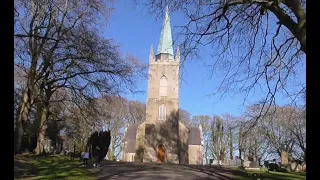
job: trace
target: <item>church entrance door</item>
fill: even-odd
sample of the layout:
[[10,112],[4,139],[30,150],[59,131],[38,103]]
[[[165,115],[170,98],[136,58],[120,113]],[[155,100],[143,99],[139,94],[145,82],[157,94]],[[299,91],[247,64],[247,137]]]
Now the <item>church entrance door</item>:
[[163,163],[165,159],[165,149],[164,144],[163,146],[162,144],[158,146],[158,155],[157,153],[158,160],[159,162]]

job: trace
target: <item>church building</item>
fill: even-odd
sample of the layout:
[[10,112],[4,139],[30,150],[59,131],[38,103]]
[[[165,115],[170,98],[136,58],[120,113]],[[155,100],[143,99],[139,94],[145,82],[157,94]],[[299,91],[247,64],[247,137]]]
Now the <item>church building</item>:
[[183,164],[202,164],[203,160],[203,140],[201,127],[197,127],[187,126],[179,121],[179,79],[180,57],[179,47],[178,46],[174,57],[169,11],[167,6],[159,43],[156,54],[154,56],[153,46],[151,46],[149,57],[149,66],[148,89],[146,112],[146,121],[140,124],[132,124],[126,128],[126,131],[123,146],[123,161],[132,162],[132,161],[141,162],[157,162]]

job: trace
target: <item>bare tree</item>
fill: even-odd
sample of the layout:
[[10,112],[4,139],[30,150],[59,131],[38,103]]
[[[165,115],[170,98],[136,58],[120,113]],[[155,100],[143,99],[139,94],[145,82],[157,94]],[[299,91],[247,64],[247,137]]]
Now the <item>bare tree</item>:
[[[260,120],[256,123],[257,116],[259,116],[260,112],[259,105],[253,105],[248,107],[246,115],[249,120],[242,122],[244,128],[241,129],[246,129],[243,134],[244,146],[246,150],[250,151],[251,155],[256,158],[262,158],[267,159],[269,155],[274,157],[272,158],[280,158],[283,151],[287,152],[289,154],[289,158],[293,159],[297,159],[304,160],[305,158],[306,147],[305,138],[305,131],[306,133],[304,112],[294,106],[272,106],[269,111],[265,113],[264,117],[257,118]],[[254,127],[251,125],[255,123],[257,124]],[[253,136],[256,134],[260,134],[260,136]]]
[[99,108],[99,118],[102,123],[103,127],[109,130],[110,130],[111,140],[110,148],[108,152],[108,156],[109,160],[113,160],[114,158],[118,159],[121,154],[122,150],[122,146],[124,134],[125,127],[127,120],[127,100],[121,97],[115,96],[111,96],[101,99],[97,100],[97,105]]
[[179,111],[179,118],[182,123],[187,126],[192,124],[191,115],[188,111],[180,108]]
[[263,131],[265,135],[268,139],[275,151],[278,155],[278,157],[281,157],[281,152],[284,151],[288,152],[291,159],[300,151],[303,154],[299,157],[294,158],[301,158],[305,160],[304,154],[306,153],[305,133],[306,131],[305,121],[302,115],[303,113],[298,111],[295,107],[272,107],[276,109],[275,113],[271,114],[269,113],[266,117],[261,120],[261,125],[265,131]]
[[[31,1],[19,0],[15,2],[15,8],[16,16],[14,38],[15,36],[15,63],[25,67],[27,72],[27,77],[26,90],[23,95],[23,99],[21,103],[17,124],[15,140],[15,152],[20,152],[21,139],[24,129],[24,124],[28,117],[29,111],[33,103],[34,97],[34,91],[35,85],[49,68],[48,64],[57,48],[68,36],[72,35],[71,31],[79,25],[87,27],[93,24],[98,13],[102,9],[107,9],[101,1],[92,1],[88,2],[82,1],[63,0],[59,1],[45,0],[37,1],[33,0]],[[45,50],[47,54],[44,53]]]
[[128,101],[127,104],[127,115],[128,123],[130,124],[135,123],[139,123],[137,124],[144,122],[146,119],[146,104],[138,101]]
[[295,108],[290,107],[286,109],[286,113],[288,121],[288,123],[284,124],[286,128],[288,128],[292,133],[292,134],[296,140],[295,143],[296,141],[297,149],[299,146],[301,154],[299,156],[299,151],[293,152],[298,154],[296,155],[300,160],[300,158],[306,162],[306,113],[305,109],[300,110]]
[[[83,103],[77,102],[78,103],[70,102],[61,103],[64,110],[60,112],[61,116],[59,117],[63,120],[61,123],[63,126],[62,131],[64,135],[64,142],[63,140],[64,145],[67,149],[71,150],[75,147],[77,152],[85,150],[87,143],[88,139],[94,130],[96,122],[98,121],[97,110],[93,103],[94,102],[81,102]],[[52,116],[57,116],[57,114],[53,114]]]
[[23,93],[23,90],[25,90],[25,83],[26,81],[24,71],[20,68],[15,66],[14,69],[14,123],[16,124],[15,120],[16,121],[17,120],[19,113],[19,106],[21,102],[21,97]]
[[[66,53],[66,54],[61,53],[65,48],[64,46],[62,51],[57,51],[59,56],[64,59],[62,62],[60,58],[55,57],[54,60],[50,66],[52,66],[51,71],[46,72],[47,75],[43,77],[40,85],[40,89],[43,90],[43,96],[40,96],[45,105],[44,107],[48,107],[52,95],[57,89],[64,88],[70,89],[74,95],[72,96],[79,96],[90,97],[94,96],[94,92],[104,94],[116,94],[122,92],[124,87],[131,90],[133,83],[132,77],[134,70],[130,64],[118,57],[117,50],[112,48],[108,41],[104,41],[100,39],[92,33],[87,33],[93,35],[84,39],[78,38],[81,42],[78,44],[72,44],[76,47],[71,49],[75,54]],[[41,122],[45,123],[45,119],[47,119],[46,110],[43,108],[44,118]],[[80,57],[81,55],[82,57],[76,61],[74,61],[76,57]],[[39,138],[44,135],[39,134]],[[67,58],[71,56],[71,60]],[[42,131],[46,131],[44,127]],[[83,42],[86,45],[82,45]],[[80,48],[84,46],[84,49]],[[81,37],[83,37],[83,33]]]
[[226,136],[228,137],[229,143],[228,141],[229,153],[229,158],[232,159],[233,159],[234,154],[234,150],[235,136],[236,136],[235,133],[236,124],[235,123],[237,119],[235,117],[228,113],[224,114],[223,113],[222,117],[224,121],[226,130]]
[[[40,132],[38,138],[39,144],[37,153],[44,151],[42,146],[46,129],[46,122],[49,116],[50,102],[52,96],[58,89],[63,88],[69,89],[73,93],[73,97],[83,97],[86,99],[97,96],[97,94],[113,94],[121,92],[125,90],[133,90],[133,80],[134,68],[140,65],[137,60],[131,57],[125,59],[120,56],[119,49],[112,44],[111,40],[106,39],[98,35],[97,23],[101,16],[107,17],[109,1],[77,1],[63,0],[59,1],[45,0],[43,1],[22,1],[17,5],[18,9],[25,13],[18,18],[17,27],[15,30],[15,40],[17,43],[15,63],[25,67],[27,73],[27,90],[24,95],[18,120],[16,135],[16,152],[19,151],[21,135],[23,132],[23,123],[28,116],[29,110],[35,100],[40,101],[43,105],[40,127]],[[35,94],[34,90],[36,85],[39,89],[39,93]]]
[[198,116],[193,116],[191,120],[190,125],[197,126],[201,126],[203,135],[204,151],[204,157],[207,164],[209,161],[210,153],[212,148],[211,137],[211,128],[210,124],[212,124],[212,118],[208,115],[200,115]]
[[[233,91],[238,97],[240,93],[244,95],[245,100],[253,91],[262,90],[266,97],[261,97],[264,105],[261,110],[266,109],[275,104],[275,98],[282,92],[291,99],[293,103],[297,103],[296,99],[306,91],[305,81],[300,81],[301,76],[300,74],[305,72],[305,68],[301,73],[301,67],[304,67],[306,51],[306,11],[305,0],[285,0],[281,1],[271,0],[223,0],[218,1],[192,0],[176,0],[158,1],[150,0],[146,2],[142,2],[152,14],[162,14],[164,7],[168,4],[170,11],[176,11],[184,15],[186,22],[175,27],[176,33],[177,41],[182,42],[181,49],[181,53],[184,58],[196,56],[199,57],[203,49],[207,47],[212,49],[212,62],[206,63],[213,68],[211,76],[216,72],[223,75],[223,79],[217,91],[212,94],[229,95]],[[300,87],[297,89],[291,89],[292,86]]]
[[237,117],[237,118],[234,123],[234,126],[237,127],[233,129],[235,143],[236,145],[235,149],[239,150],[238,151],[238,157],[243,160],[245,158],[246,158],[245,152],[247,151],[247,136],[249,136],[249,133],[244,133],[246,132],[247,124],[243,117]]
[[223,161],[227,151],[229,142],[228,134],[228,130],[229,129],[225,128],[225,123],[223,119],[221,117],[217,116],[213,116],[213,121],[211,127],[211,136],[213,144],[213,149],[214,157],[219,160],[221,160]]

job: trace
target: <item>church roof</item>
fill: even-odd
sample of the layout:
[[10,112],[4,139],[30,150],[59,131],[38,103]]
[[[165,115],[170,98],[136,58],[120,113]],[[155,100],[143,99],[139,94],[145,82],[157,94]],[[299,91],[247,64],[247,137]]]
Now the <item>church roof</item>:
[[162,28],[161,33],[160,40],[158,46],[157,53],[156,55],[163,53],[167,53],[173,56],[173,48],[172,37],[170,23],[170,18],[169,14],[168,5],[166,8],[165,17],[164,19]]
[[135,149],[136,137],[136,131],[139,124],[132,124],[127,128],[127,132],[126,132],[124,141],[127,143],[126,146],[125,152],[128,153],[135,153]]
[[201,131],[199,127],[194,127],[190,126],[188,127],[190,131],[189,133],[188,142],[189,145],[201,145]]
[[125,141],[135,141],[136,139],[136,131],[139,124],[131,124],[127,129],[127,131],[125,135]]

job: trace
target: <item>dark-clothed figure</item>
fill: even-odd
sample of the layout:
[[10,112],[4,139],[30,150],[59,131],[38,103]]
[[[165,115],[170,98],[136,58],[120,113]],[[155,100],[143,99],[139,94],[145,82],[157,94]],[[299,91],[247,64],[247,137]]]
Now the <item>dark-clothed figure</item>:
[[95,156],[95,163],[96,167],[99,167],[100,165],[100,149],[101,148],[97,147],[94,154]]

